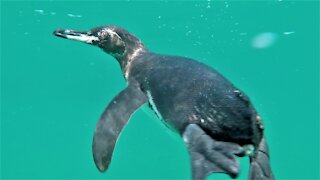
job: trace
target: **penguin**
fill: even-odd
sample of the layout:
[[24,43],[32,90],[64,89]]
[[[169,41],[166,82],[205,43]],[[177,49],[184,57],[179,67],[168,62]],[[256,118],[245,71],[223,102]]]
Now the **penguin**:
[[169,55],[161,55],[148,50],[141,40],[126,30],[115,25],[107,25],[94,28],[88,31],[82,31],[67,29],[57,29],[52,33],[57,36],[86,43],[98,47],[108,54],[112,56],[119,62],[122,72],[127,83],[127,87],[114,97],[102,114],[95,128],[92,147],[94,161],[99,171],[104,172],[109,167],[117,140],[122,130],[129,120],[132,114],[140,107],[147,102],[159,118],[179,133],[189,152],[191,163],[192,180],[203,180],[212,173],[226,173],[232,178],[236,178],[241,170],[237,157],[249,156],[250,162],[249,179],[253,180],[262,179],[274,179],[270,164],[268,146],[264,134],[264,126],[261,118],[247,96],[213,68],[189,58]]

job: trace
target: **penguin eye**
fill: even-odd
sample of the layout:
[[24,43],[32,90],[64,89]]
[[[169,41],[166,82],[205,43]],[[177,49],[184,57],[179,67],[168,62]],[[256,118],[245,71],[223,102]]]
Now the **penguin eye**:
[[98,35],[102,37],[106,37],[108,34],[109,33],[105,30],[101,30],[103,31],[98,32]]
[[104,36],[104,38],[108,39],[112,36],[108,33],[105,33]]

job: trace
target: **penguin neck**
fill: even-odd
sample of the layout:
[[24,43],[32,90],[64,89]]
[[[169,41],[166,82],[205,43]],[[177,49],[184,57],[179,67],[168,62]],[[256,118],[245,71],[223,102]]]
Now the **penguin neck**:
[[143,44],[138,44],[140,45],[135,46],[132,48],[127,48],[125,52],[122,56],[117,56],[115,57],[119,63],[123,74],[124,74],[125,79],[128,80],[128,75],[129,77],[132,62],[139,56],[144,53],[148,51],[144,46]]

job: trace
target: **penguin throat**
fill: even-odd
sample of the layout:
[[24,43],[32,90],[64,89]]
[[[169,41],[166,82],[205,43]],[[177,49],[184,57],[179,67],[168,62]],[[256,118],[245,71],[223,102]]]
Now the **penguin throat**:
[[136,58],[138,56],[142,53],[146,51],[143,45],[141,45],[133,49],[126,49],[124,54],[121,58],[117,58],[119,62],[124,75],[125,79],[128,79],[129,76],[132,63]]

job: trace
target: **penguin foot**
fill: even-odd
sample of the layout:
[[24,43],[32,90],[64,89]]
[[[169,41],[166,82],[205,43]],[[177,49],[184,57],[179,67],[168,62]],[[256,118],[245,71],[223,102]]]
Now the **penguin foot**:
[[268,147],[266,140],[263,138],[260,143],[258,149],[253,156],[250,157],[250,163],[249,180],[274,180],[274,176],[271,169],[270,163],[270,159]]
[[188,125],[183,134],[183,139],[187,146],[189,153],[191,157],[192,165],[192,180],[205,180],[206,176],[212,173],[224,173],[228,174],[232,178],[236,178],[240,170],[239,163],[235,156],[245,156],[245,150],[239,145],[234,143],[218,141],[214,140],[211,136],[207,135],[198,125],[194,124]]

